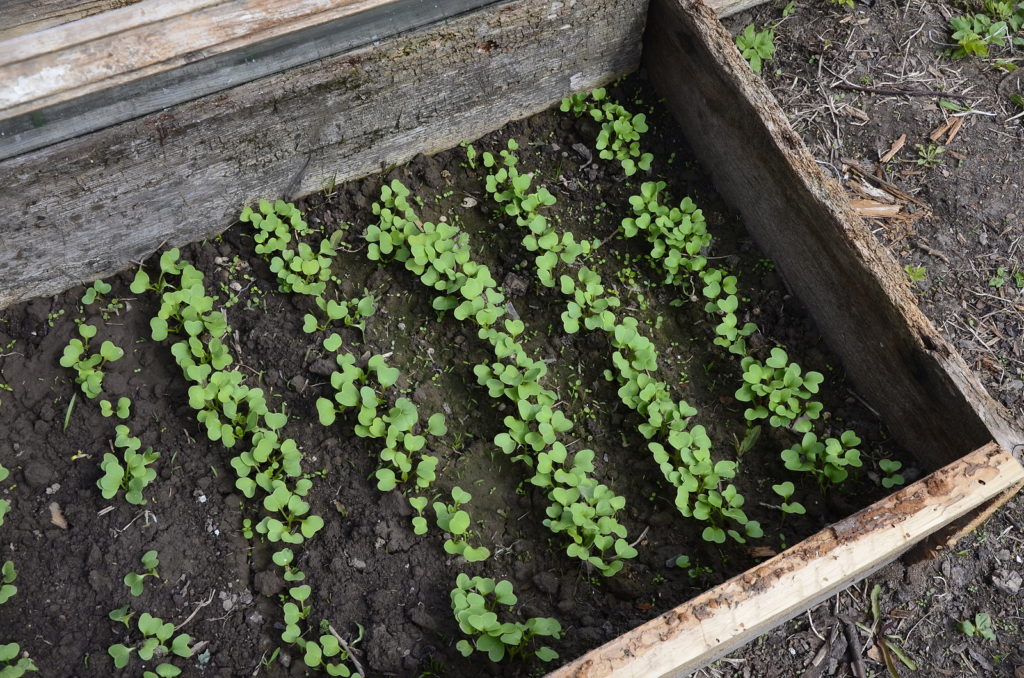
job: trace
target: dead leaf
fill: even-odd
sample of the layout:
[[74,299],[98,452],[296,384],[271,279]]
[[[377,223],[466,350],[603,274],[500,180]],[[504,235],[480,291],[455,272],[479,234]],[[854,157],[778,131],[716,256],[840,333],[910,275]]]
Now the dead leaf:
[[51,519],[51,523],[63,530],[67,530],[69,527],[67,522],[62,512],[61,508],[57,502],[50,502],[49,507],[50,515]]

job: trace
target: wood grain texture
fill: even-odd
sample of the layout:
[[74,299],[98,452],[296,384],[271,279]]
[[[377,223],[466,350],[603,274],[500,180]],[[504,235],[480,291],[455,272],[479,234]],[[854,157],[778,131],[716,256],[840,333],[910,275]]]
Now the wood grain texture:
[[916,542],[978,506],[1024,478],[1024,468],[1011,455],[991,443],[848,518],[812,536],[788,550],[548,674],[547,678],[664,678],[685,676],[857,581],[896,558]]
[[30,153],[0,163],[0,198],[9,215],[0,229],[0,307],[34,296],[48,294],[125,268],[165,243],[182,244],[211,236],[232,224],[241,205],[263,197],[298,196],[405,161],[417,154],[438,152],[491,131],[511,120],[537,113],[572,91],[598,86],[637,68],[646,7],[643,0],[608,0],[600,3],[515,0],[314,63]]
[[725,200],[742,215],[748,229],[806,307],[832,350],[840,357],[851,381],[878,412],[895,437],[928,468],[935,469],[994,439],[1009,451],[1019,449],[1024,437],[1001,406],[994,402],[949,344],[941,338],[917,306],[906,277],[891,255],[877,243],[860,217],[851,211],[844,190],[816,164],[762,80],[752,72],[715,16],[700,0],[653,0],[645,40],[645,62],[651,76]]
[[41,31],[53,27],[136,3],[141,0],[3,0],[0,4],[0,41],[27,34]]
[[149,0],[125,9],[0,44],[0,160],[43,147],[333,55],[342,53],[496,2],[491,0],[334,0]]

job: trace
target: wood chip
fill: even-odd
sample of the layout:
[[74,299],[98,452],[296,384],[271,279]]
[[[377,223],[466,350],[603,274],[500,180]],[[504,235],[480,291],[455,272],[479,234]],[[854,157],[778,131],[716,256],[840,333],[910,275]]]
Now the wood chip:
[[887,204],[873,200],[867,199],[850,199],[850,205],[857,213],[863,217],[874,218],[887,218],[894,217],[900,214],[902,206],[897,204]]
[[953,119],[948,119],[939,125],[930,133],[929,138],[932,142],[937,142],[941,136],[943,136],[949,129],[953,123]]
[[949,129],[949,134],[945,142],[947,145],[951,144],[958,134],[964,123],[964,117],[958,117],[953,119],[953,122]]
[[851,181],[848,186],[863,197],[885,203],[894,203],[895,199],[892,195],[885,191],[869,184],[864,181]]
[[907,134],[901,134],[893,143],[888,151],[879,158],[880,162],[884,164],[893,158],[905,145],[907,138]]
[[865,122],[870,121],[870,116],[865,111],[850,105],[846,105],[842,111],[851,118],[856,118]]
[[765,546],[753,546],[748,549],[748,555],[753,558],[769,558],[777,555],[777,551],[771,547]]
[[69,526],[62,512],[60,505],[56,502],[51,502],[49,505],[50,516],[52,524],[64,530],[68,530]]
[[946,154],[958,160],[964,160],[968,157],[966,155],[953,150],[946,148]]

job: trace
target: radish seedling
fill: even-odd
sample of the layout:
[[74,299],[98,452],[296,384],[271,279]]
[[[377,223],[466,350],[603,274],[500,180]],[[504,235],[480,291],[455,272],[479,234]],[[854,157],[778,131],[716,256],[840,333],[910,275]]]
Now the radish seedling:
[[782,512],[788,514],[806,514],[806,509],[798,502],[789,502],[795,491],[795,487],[793,483],[788,480],[780,484],[773,485],[772,490],[783,499],[783,503],[779,507]]
[[17,593],[17,588],[13,583],[17,577],[17,573],[14,567],[13,561],[6,561],[0,569],[0,604],[4,604]]
[[96,483],[105,499],[112,499],[121,489],[125,490],[125,500],[134,505],[144,505],[146,501],[142,494],[144,489],[156,478],[156,471],[148,466],[161,456],[149,447],[140,453],[141,443],[137,437],[131,436],[128,427],[124,425],[118,425],[115,430],[116,434],[114,446],[123,450],[121,461],[113,453],[105,453],[100,464],[103,474]]
[[809,400],[818,391],[824,377],[819,373],[811,371],[804,374],[798,364],[789,362],[787,353],[780,348],[773,348],[770,356],[763,364],[751,355],[741,361],[744,385],[734,393],[737,400],[752,404],[745,411],[744,416],[750,422],[767,418],[773,427],[791,427],[798,432],[807,434],[811,429],[811,420],[818,418],[823,408],[820,402]]
[[132,596],[137,597],[143,593],[145,577],[159,577],[157,570],[159,564],[158,553],[154,550],[149,550],[141,557],[141,562],[144,569],[143,573],[128,573],[124,578],[125,585],[129,587]]
[[[10,503],[8,500],[0,499],[0,527],[4,524],[5,515],[10,511]],[[0,484],[9,477],[9,471],[4,466],[0,465]]]
[[[141,660],[149,661],[156,657],[160,658],[172,655],[186,659],[193,655],[190,647],[191,637],[187,634],[174,634],[175,629],[173,624],[153,616],[147,612],[142,612],[137,621],[137,627],[142,637],[141,643],[136,646],[128,646],[119,643],[108,647],[108,653],[113,660],[115,668],[124,668],[129,662],[132,653],[137,653]],[[155,673],[147,671],[144,676],[174,677],[180,674],[180,670],[168,663],[161,663],[155,668]]]
[[839,439],[829,438],[820,443],[815,433],[806,433],[800,441],[782,452],[781,456],[788,470],[808,472],[815,476],[823,492],[830,485],[840,484],[847,479],[849,467],[861,467],[860,451],[855,447],[862,442],[853,431],[844,431]]
[[29,657],[19,657],[21,654],[21,647],[16,643],[10,643],[8,644],[0,644],[0,678],[20,678],[29,672],[35,672],[39,670]]
[[464,557],[469,562],[479,562],[487,559],[490,555],[490,551],[484,547],[471,547],[466,539],[471,536],[470,527],[471,521],[468,513],[460,508],[472,499],[471,495],[456,485],[451,491],[452,504],[446,504],[442,502],[434,502],[433,507],[438,527],[443,531],[451,534],[451,538],[445,541],[444,548],[447,553]]
[[512,609],[518,600],[509,581],[477,577],[471,578],[461,572],[451,593],[452,608],[461,631],[472,637],[474,641],[460,640],[455,647],[465,656],[471,655],[474,650],[486,652],[491,662],[499,662],[507,656],[519,659],[530,653],[545,662],[559,657],[555,651],[545,646],[535,649],[531,648],[533,640],[538,637],[560,638],[562,634],[561,624],[556,619],[535,617],[524,622],[501,622],[496,611],[501,607]]
[[633,115],[622,106],[607,99],[607,93],[603,87],[592,91],[589,97],[594,103],[587,102],[587,94],[576,94],[561,101],[562,112],[571,112],[577,117],[588,113],[596,122],[603,123],[595,144],[602,159],[618,159],[627,177],[631,176],[639,169],[648,171],[654,156],[650,153],[641,153],[639,145],[640,135],[648,130],[645,114]]
[[127,419],[130,415],[131,400],[126,397],[120,397],[117,402],[116,407],[109,401],[103,398],[99,403],[102,416],[107,417],[115,415],[121,419]]
[[98,353],[89,354],[89,340],[95,336],[97,330],[95,326],[83,323],[77,327],[81,338],[72,338],[64,349],[59,363],[64,367],[73,368],[76,373],[75,380],[87,397],[94,398],[101,393],[104,374],[101,368],[108,363],[119,360],[124,355],[124,351],[108,340],[103,341]]
[[85,305],[90,305],[103,295],[108,294],[112,288],[110,284],[102,280],[96,280],[91,286],[87,288],[81,299],[81,303]]
[[902,468],[902,463],[895,460],[883,459],[879,461],[879,466],[884,476],[881,480],[881,484],[884,488],[889,489],[902,485],[906,482],[903,475],[897,472]]

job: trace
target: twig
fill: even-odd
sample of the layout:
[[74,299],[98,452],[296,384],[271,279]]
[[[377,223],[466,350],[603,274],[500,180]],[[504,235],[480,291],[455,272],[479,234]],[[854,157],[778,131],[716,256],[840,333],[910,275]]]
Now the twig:
[[849,645],[849,652],[851,659],[851,667],[856,678],[865,678],[867,676],[862,656],[862,647],[856,626],[852,623],[844,621],[844,632]]
[[970,95],[961,94],[946,92],[938,90],[919,90],[909,89],[887,88],[864,87],[843,83],[839,83],[832,86],[837,89],[885,95],[906,96],[928,96],[945,97],[966,100],[971,99]]
[[630,544],[630,547],[635,547],[646,535],[650,528],[646,526],[639,536],[634,542]]
[[190,615],[180,624],[175,627],[174,631],[176,632],[192,621],[199,611],[211,603],[214,597],[215,591],[211,590],[209,597],[204,601],[200,602]]
[[366,677],[367,675],[360,662],[346,641],[335,629],[333,625],[329,625],[328,628],[330,633],[334,636],[355,666],[360,676]]

